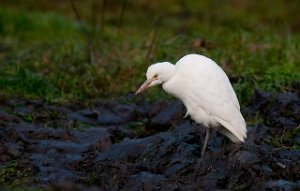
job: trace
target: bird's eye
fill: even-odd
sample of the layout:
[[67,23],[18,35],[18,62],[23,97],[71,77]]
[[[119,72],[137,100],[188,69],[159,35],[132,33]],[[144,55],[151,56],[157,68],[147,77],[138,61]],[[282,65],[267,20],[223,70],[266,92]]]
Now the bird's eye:
[[157,78],[158,76],[158,74],[156,74],[152,77]]

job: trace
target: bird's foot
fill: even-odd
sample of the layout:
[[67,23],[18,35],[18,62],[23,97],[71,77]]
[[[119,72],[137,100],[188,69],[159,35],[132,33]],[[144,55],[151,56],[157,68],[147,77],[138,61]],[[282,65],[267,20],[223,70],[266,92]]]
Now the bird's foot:
[[183,118],[187,118],[189,115],[189,113],[187,111],[185,115]]

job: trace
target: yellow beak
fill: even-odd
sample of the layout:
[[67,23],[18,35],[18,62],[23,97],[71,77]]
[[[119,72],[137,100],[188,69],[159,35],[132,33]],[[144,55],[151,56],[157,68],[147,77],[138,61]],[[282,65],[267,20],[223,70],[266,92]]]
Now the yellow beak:
[[156,80],[156,78],[152,78],[150,79],[145,81],[138,89],[135,93],[135,95],[136,95],[144,91],[150,86],[152,81]]

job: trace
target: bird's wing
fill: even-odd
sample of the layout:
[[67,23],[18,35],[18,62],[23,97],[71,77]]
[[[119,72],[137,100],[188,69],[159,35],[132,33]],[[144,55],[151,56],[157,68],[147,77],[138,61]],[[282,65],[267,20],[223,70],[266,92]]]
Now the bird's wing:
[[[193,66],[192,69],[187,69],[188,67],[180,67],[179,77],[184,79],[184,89],[186,90],[183,96],[184,102],[195,110],[200,107],[204,110],[211,116],[219,123],[227,129],[222,132],[229,137],[232,141],[237,142],[243,142],[246,137],[246,125],[243,117],[240,112],[240,106],[238,102],[237,98],[231,85],[228,78],[224,72],[220,67],[213,63],[204,64],[200,63],[190,64],[190,66]],[[186,100],[187,96],[191,99]]]

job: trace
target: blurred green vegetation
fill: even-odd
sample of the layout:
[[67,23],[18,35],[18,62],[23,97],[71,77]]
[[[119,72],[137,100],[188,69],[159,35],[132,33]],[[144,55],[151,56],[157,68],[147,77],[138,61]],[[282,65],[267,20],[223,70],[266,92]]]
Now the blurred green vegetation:
[[300,126],[297,128],[295,128],[291,130],[284,132],[281,136],[277,136],[273,137],[271,141],[272,145],[278,148],[282,148],[294,150],[299,150],[300,148],[300,146],[296,139],[299,138],[300,134]]
[[9,188],[9,186],[16,185],[23,185],[28,184],[28,183],[33,181],[32,172],[29,172],[33,170],[31,169],[22,169],[22,168],[18,161],[13,160],[0,167],[0,187],[2,191],[2,187],[7,187],[7,190],[13,190],[13,187]]
[[[291,88],[292,83],[300,80],[300,30],[298,9],[300,5],[299,1],[294,0],[287,2],[281,0],[269,1],[232,0],[228,1],[186,1],[182,0],[162,1],[129,0],[99,1],[90,0],[84,1],[73,1],[80,19],[80,23],[69,0],[56,1],[18,0],[1,2],[0,15],[0,96],[5,98],[15,97],[28,99],[39,98],[49,101],[64,101],[76,99],[87,100],[99,98],[116,96],[132,93],[143,82],[148,65],[161,61],[170,61],[174,63],[182,56],[189,53],[198,53],[210,57],[223,67],[227,74],[235,79],[234,87],[240,100],[245,104],[254,88],[260,88],[270,92],[283,91]],[[148,98],[167,97],[159,88],[154,88],[146,93]]]

